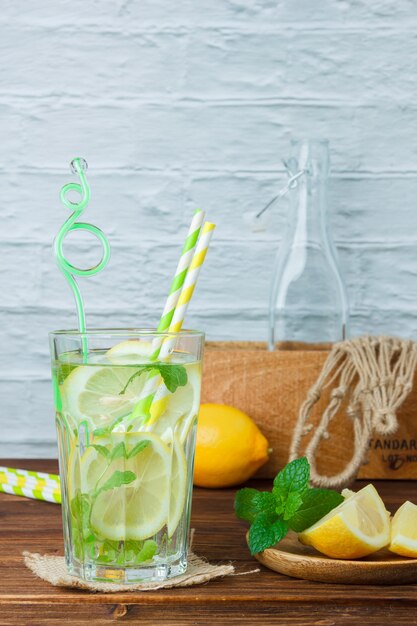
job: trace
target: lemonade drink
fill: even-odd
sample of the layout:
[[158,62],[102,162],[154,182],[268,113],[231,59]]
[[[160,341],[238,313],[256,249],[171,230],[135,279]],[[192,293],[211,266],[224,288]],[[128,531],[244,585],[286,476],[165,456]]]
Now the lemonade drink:
[[[58,438],[66,561],[70,572],[87,580],[101,580],[123,582],[162,580],[181,573],[186,570],[196,427],[200,395],[203,334],[184,331],[176,335],[175,348],[163,363],[155,359],[155,346],[169,339],[168,334],[153,334],[149,332],[115,333],[51,332],[52,369]],[[150,383],[158,392],[145,395]],[[89,352],[84,351],[86,338]]]

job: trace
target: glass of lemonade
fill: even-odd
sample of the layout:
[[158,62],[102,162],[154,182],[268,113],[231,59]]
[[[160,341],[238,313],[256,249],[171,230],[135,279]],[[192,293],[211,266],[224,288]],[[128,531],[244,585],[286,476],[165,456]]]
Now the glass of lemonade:
[[[100,580],[127,583],[139,581],[160,581],[180,574],[186,571],[197,417],[199,409],[204,334],[196,331],[181,331],[177,333],[160,333],[150,330],[102,330],[86,332],[60,331],[50,333],[50,340],[62,497],[62,507],[66,563],[70,573],[86,580]],[[158,357],[160,346],[168,347],[164,360]]]

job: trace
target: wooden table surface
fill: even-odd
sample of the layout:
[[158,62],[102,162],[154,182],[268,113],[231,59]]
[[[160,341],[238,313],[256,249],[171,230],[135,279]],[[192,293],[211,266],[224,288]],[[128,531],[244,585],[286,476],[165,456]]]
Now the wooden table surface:
[[[417,585],[391,586],[360,586],[317,583],[289,578],[269,571],[261,566],[261,572],[242,576],[229,577],[194,587],[141,593],[93,594],[81,591],[53,587],[33,575],[23,564],[22,550],[53,554],[63,554],[60,506],[0,493],[0,625],[35,626],[39,624],[104,625],[118,620],[145,625],[171,624],[175,626],[209,624],[276,624],[330,626],[334,624],[377,625],[417,624]],[[195,530],[195,552],[213,562],[233,562],[238,574],[258,567],[258,563],[250,557],[245,542],[246,525],[234,518],[233,505],[234,489],[214,491],[195,489],[193,502],[192,525]],[[415,482],[378,482],[377,487],[392,512],[406,499],[417,499],[417,486]],[[54,472],[58,469],[55,461],[27,460],[23,461],[0,460],[1,465]],[[270,482],[256,485],[268,487]]]

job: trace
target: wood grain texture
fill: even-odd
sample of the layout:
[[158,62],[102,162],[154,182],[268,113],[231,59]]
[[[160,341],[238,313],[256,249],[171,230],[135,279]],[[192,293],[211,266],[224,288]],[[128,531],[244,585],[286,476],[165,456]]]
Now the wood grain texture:
[[[61,515],[59,506],[0,493],[0,626],[20,626],[44,624],[54,626],[67,623],[73,626],[83,626],[87,623],[102,625],[124,619],[125,623],[188,625],[261,623],[266,624],[322,625],[341,624],[356,625],[364,620],[370,625],[397,624],[411,624],[410,617],[417,609],[417,585],[380,586],[326,584],[292,578],[268,570],[261,565],[261,572],[242,576],[229,577],[204,585],[181,589],[171,589],[142,593],[93,594],[70,589],[55,588],[37,578],[23,565],[22,550],[53,554],[63,554]],[[238,573],[251,570],[259,564],[250,556],[245,542],[246,524],[236,519],[233,512],[234,489],[214,490],[194,489],[192,525],[195,529],[195,552],[213,562],[233,561]],[[378,489],[392,512],[406,499],[416,499],[415,483],[402,481],[395,482],[379,482]],[[51,472],[57,471],[57,463],[53,461],[15,460],[0,460],[0,464]],[[251,481],[252,486],[269,489],[270,481]]]
[[[264,344],[255,342],[218,342],[207,344],[204,368],[202,401],[233,405],[246,412],[254,419],[266,436],[273,450],[268,463],[259,470],[258,477],[272,477],[286,464],[293,430],[301,404],[305,400],[307,392],[316,380],[328,355],[328,351],[321,346],[317,349],[285,349],[269,352]],[[363,466],[359,474],[359,478],[417,479],[417,383],[413,390],[399,411],[398,415],[399,429],[393,436],[373,436],[369,453],[369,463]],[[344,414],[343,407],[329,429],[330,439],[324,442],[319,450],[318,463],[318,472],[332,475],[340,471],[351,457],[353,448],[353,433],[351,420]],[[316,406],[312,418],[316,424],[331,392],[330,387]]]
[[277,547],[268,549],[256,555],[258,561],[272,570],[292,577],[328,583],[331,582],[349,584],[370,584],[374,585],[417,584],[417,559],[413,559],[397,556],[386,549],[381,550],[365,559],[355,560],[344,560],[332,559],[317,553],[312,547],[301,545],[295,533],[290,532]]

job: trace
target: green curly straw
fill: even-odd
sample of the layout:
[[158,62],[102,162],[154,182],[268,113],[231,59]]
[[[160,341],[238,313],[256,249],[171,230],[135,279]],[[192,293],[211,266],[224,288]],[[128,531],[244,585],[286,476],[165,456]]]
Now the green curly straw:
[[[73,292],[76,304],[80,333],[86,333],[86,325],[83,301],[75,276],[89,276],[97,274],[105,267],[110,257],[110,247],[107,238],[101,230],[92,224],[77,221],[89,203],[90,197],[90,191],[85,174],[88,166],[84,159],[77,157],[71,163],[71,171],[79,175],[81,184],[75,183],[67,183],[60,192],[60,198],[63,204],[73,212],[60,229],[56,237],[54,245],[55,256],[59,267],[69,284]],[[65,236],[73,230],[85,230],[97,237],[103,246],[103,256],[99,263],[91,268],[81,269],[71,264],[64,256],[63,247]],[[72,190],[80,195],[80,201],[75,203],[68,199],[68,195]],[[82,341],[83,355],[85,359],[88,352],[87,339],[83,334]]]

